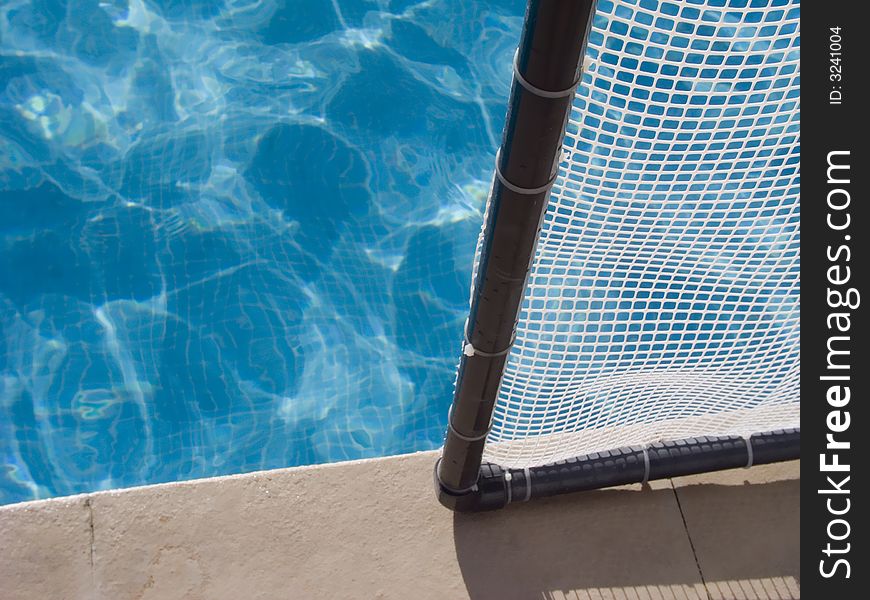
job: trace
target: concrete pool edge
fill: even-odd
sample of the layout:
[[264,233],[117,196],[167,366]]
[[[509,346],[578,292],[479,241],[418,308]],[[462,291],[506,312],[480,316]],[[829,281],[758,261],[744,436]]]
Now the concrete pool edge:
[[67,495],[28,500],[6,504],[0,504],[0,512],[6,509],[22,507],[35,508],[44,503],[62,502],[68,500],[81,499],[101,495],[117,495],[132,491],[159,488],[181,487],[191,485],[197,485],[204,482],[226,481],[253,476],[258,476],[289,471],[303,471],[313,469],[319,470],[360,464],[369,462],[420,455],[431,455],[437,457],[438,450],[419,451],[385,457],[373,457],[334,462],[259,470],[248,472],[180,480],[98,490]]
[[639,485],[544,500],[488,514],[454,515],[435,502],[431,472],[438,452],[423,452],[393,457],[283,469],[55,498],[0,507],[0,576],[6,598],[262,598],[287,597],[370,598],[465,598],[549,596],[555,598],[641,597],[709,598],[799,598],[799,462],[793,462],[665,480],[642,489]]

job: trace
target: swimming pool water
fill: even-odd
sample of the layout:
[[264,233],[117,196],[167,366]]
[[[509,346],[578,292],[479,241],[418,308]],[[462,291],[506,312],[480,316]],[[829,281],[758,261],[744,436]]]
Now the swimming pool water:
[[510,64],[522,21],[523,1],[253,0],[7,0],[0,10],[0,503],[102,489],[437,448],[442,438],[467,306],[471,262],[510,84]]

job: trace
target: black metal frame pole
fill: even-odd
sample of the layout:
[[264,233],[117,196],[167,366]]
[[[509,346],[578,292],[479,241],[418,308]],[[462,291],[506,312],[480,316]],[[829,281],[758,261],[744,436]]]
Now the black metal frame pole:
[[527,277],[548,200],[550,188],[556,176],[565,128],[579,78],[596,0],[529,0],[520,44],[514,62],[514,75],[501,148],[496,158],[496,174],[490,196],[478,269],[453,402],[442,456],[436,467],[436,482],[439,498],[446,506],[461,510],[476,502],[476,486],[481,473],[482,454],[505,364],[512,344]]

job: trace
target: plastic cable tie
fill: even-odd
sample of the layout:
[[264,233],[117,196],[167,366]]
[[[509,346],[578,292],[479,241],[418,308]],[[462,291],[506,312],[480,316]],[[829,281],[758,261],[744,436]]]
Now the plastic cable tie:
[[496,153],[495,172],[498,179],[506,188],[516,193],[526,195],[533,195],[545,192],[551,188],[555,182],[558,176],[558,168],[552,176],[550,180],[545,184],[536,188],[524,188],[513,184],[506,179],[501,172],[499,165],[500,164],[501,148]]
[[469,357],[477,355],[486,358],[493,358],[503,356],[509,353],[511,350],[516,338],[516,330],[513,331],[512,337],[507,347],[501,351],[493,353],[489,353],[481,351],[473,347],[467,336],[467,330],[466,328],[463,350],[464,355]]
[[[543,98],[554,99],[569,96],[573,96],[576,88],[580,82],[580,77],[568,88],[558,91],[552,91],[544,90],[535,86],[526,80],[520,72],[518,64],[519,48],[514,54],[513,67],[514,75],[517,81],[523,88],[536,95]],[[582,71],[580,76],[582,79]]]
[[641,484],[644,485],[648,484],[650,473],[650,459],[648,450],[648,446],[643,446],[642,450],[644,462],[644,475]]
[[453,406],[451,405],[448,412],[448,428],[455,436],[464,441],[471,442],[476,442],[486,438],[490,432],[492,425],[490,425],[484,433],[478,436],[467,436],[456,430],[452,423],[452,418]]
[[524,496],[523,502],[528,502],[531,498],[532,489],[531,482],[531,475],[529,467],[524,467],[523,471],[524,473],[526,489],[525,498]]

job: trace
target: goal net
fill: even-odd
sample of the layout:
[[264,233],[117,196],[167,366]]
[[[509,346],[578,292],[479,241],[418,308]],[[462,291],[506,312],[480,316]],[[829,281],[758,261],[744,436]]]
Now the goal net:
[[797,2],[744,0],[665,2],[650,0],[599,1],[588,42],[584,76],[576,92],[564,142],[558,178],[553,188],[529,278],[514,343],[505,370],[483,459],[507,467],[524,468],[609,449],[701,436],[740,435],[799,426],[799,8]]

